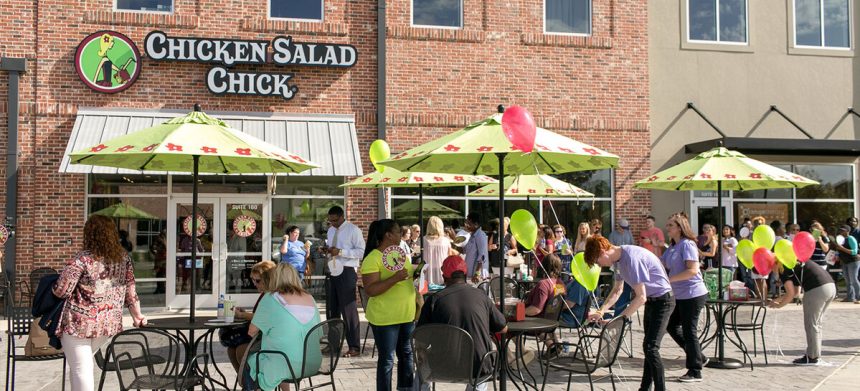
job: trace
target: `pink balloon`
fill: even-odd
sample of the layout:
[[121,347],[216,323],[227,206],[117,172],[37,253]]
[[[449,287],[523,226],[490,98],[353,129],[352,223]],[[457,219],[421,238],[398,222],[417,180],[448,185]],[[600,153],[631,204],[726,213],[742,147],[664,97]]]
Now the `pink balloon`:
[[756,270],[758,274],[764,275],[768,275],[771,271],[773,267],[775,262],[775,258],[773,253],[769,250],[763,247],[759,247],[754,251],[753,256],[753,262]]
[[799,262],[803,263],[810,259],[815,249],[815,240],[809,232],[804,231],[796,234],[792,242],[793,251],[794,250]]
[[517,149],[527,153],[532,151],[534,147],[536,134],[536,126],[534,120],[529,112],[525,109],[519,106],[512,106],[506,109],[502,117],[502,128],[507,138],[513,145]]

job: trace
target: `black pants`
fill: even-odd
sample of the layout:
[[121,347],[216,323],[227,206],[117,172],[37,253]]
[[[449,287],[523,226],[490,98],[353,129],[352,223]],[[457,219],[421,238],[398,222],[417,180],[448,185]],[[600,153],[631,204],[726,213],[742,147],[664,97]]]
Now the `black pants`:
[[675,305],[675,298],[669,294],[656,298],[649,298],[645,305],[643,325],[644,323],[644,339],[643,343],[644,359],[644,365],[642,379],[640,385],[640,391],[649,391],[653,383],[655,391],[665,391],[665,378],[664,369],[659,351],[662,339],[665,333],[670,316],[674,309]]
[[346,331],[346,340],[349,348],[356,351],[360,349],[360,322],[357,309],[356,296],[356,288],[357,276],[354,268],[350,267],[344,267],[343,273],[338,276],[331,276],[328,286],[326,311],[328,319],[341,318],[345,321]]
[[683,348],[686,354],[686,367],[691,375],[700,377],[704,359],[698,337],[698,331],[697,327],[700,314],[706,303],[707,294],[695,298],[679,300],[676,300],[676,306],[669,319],[669,323],[667,327],[667,331],[672,338],[679,346]]

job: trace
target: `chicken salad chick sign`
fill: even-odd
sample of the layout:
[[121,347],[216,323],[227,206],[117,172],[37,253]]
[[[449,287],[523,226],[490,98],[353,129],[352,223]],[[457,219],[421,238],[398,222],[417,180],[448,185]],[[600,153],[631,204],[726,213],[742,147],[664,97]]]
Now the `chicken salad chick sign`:
[[[153,61],[169,61],[207,63],[215,64],[207,73],[205,79],[207,87],[214,94],[279,96],[286,100],[292,99],[299,88],[293,83],[294,73],[244,71],[233,69],[235,65],[245,64],[258,65],[272,64],[282,66],[351,67],[357,62],[357,51],[352,45],[297,42],[290,36],[278,36],[269,41],[214,38],[180,37],[170,36],[161,31],[152,31],[144,39],[145,54]],[[110,31],[101,31],[88,37],[79,45],[76,66],[79,75],[86,85],[99,92],[118,92],[130,86],[140,72],[139,52],[133,42],[121,34]],[[122,49],[95,50],[95,44],[101,49],[107,45],[106,37],[122,37]],[[121,59],[112,62],[108,53],[110,51],[135,53],[132,61]],[[122,89],[107,89],[103,87],[105,77],[114,77],[114,83],[121,83]],[[132,77],[127,71],[131,65]],[[80,64],[92,64],[86,67]],[[110,73],[116,76],[104,75]]]

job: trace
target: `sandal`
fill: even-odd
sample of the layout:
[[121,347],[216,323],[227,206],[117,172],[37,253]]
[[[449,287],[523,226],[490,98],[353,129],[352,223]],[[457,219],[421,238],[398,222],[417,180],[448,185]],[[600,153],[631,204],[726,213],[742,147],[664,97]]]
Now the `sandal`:
[[344,353],[343,357],[348,358],[361,356],[359,355],[361,354],[359,350],[353,350],[351,349]]

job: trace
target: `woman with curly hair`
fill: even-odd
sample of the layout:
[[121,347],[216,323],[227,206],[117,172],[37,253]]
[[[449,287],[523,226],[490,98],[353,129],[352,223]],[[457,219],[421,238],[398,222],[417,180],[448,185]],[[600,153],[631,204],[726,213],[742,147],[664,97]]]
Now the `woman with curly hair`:
[[120,243],[117,228],[112,219],[97,215],[89,218],[84,226],[82,250],[68,261],[53,289],[55,295],[66,300],[57,329],[70,370],[72,391],[90,391],[94,388],[93,355],[112,336],[122,331],[123,306],[128,306],[135,326],[146,325],[146,320],[140,310],[140,304],[136,291],[132,260]]

